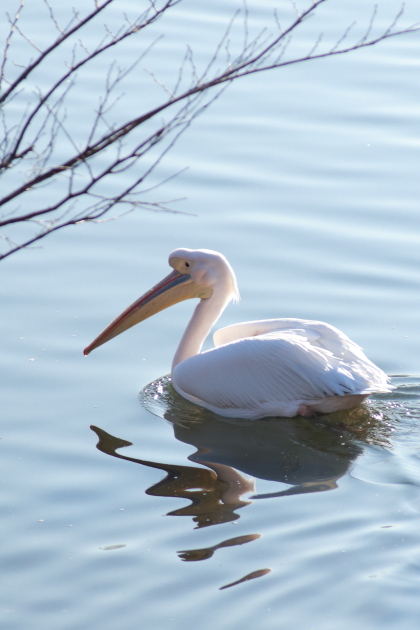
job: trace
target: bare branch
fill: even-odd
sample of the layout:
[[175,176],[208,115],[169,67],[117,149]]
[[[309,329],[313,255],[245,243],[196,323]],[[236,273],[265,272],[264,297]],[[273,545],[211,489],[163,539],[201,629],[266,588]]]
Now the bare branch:
[[[233,16],[208,62],[201,68],[194,58],[193,52],[188,46],[171,89],[152,71],[146,70],[156,84],[163,88],[165,94],[151,107],[137,112],[135,116],[125,111],[116,114],[123,96],[117,92],[127,77],[162,39],[155,37],[126,69],[111,61],[105,78],[104,91],[90,111],[88,128],[81,137],[75,138],[69,125],[68,97],[77,90],[79,73],[84,73],[97,58],[154,23],[182,0],[149,0],[149,6],[133,21],[124,14],[122,24],[111,29],[105,25],[105,34],[98,43],[86,46],[80,38],[83,29],[103,12],[115,0],[95,0],[94,9],[82,17],[74,10],[66,26],[61,26],[48,0],[44,0],[48,15],[58,36],[42,51],[18,23],[23,6],[22,0],[14,18],[9,18],[10,28],[6,38],[1,69],[0,86],[8,85],[0,96],[3,137],[0,141],[0,171],[2,186],[0,227],[15,231],[11,234],[0,236],[7,249],[0,253],[0,260],[35,243],[54,231],[83,222],[109,220],[108,213],[115,210],[118,216],[139,208],[157,211],[174,211],[167,202],[150,201],[147,196],[161,184],[146,184],[172,146],[198,115],[205,111],[232,81],[257,73],[351,52],[403,34],[418,31],[419,24],[397,30],[397,25],[403,13],[403,5],[386,31],[374,35],[376,6],[362,38],[352,43],[353,22],[329,49],[320,34],[309,51],[301,56],[291,56],[289,45],[293,35],[326,0],[315,0],[300,12],[295,0],[291,0],[293,15],[289,24],[282,27],[275,13],[274,17],[275,31],[273,35],[266,27],[250,36],[248,6],[243,4],[243,24],[239,36],[239,53],[236,39],[239,11]],[[53,64],[56,52],[61,50],[65,41],[72,47],[64,71],[58,75],[51,73],[50,84],[42,91],[25,92],[26,79],[43,64]],[[18,32],[39,51],[34,60],[28,62],[12,81],[5,76],[14,32]],[[23,96],[26,100],[25,113],[17,115],[14,104],[23,102]],[[34,228],[29,236],[26,228],[19,237],[19,226]],[[46,185],[49,192],[47,203],[43,189]]]
[[53,10],[48,0],[44,0],[44,2],[47,7],[49,14],[50,18],[54,24],[56,28],[56,29],[62,36],[65,30],[60,27],[56,18]]
[[[96,57],[112,47],[120,43],[128,37],[136,33],[142,28],[152,23],[156,18],[156,14],[147,19],[139,21],[124,32],[117,38],[99,45],[92,53],[85,49],[86,55],[85,57],[77,63],[72,63],[67,73],[64,73],[39,100],[38,104],[33,110],[22,127],[19,135],[9,153],[0,164],[0,173],[4,168],[9,166],[11,162],[15,160],[18,154],[25,135],[34,119],[43,106],[60,87],[72,76],[85,65],[93,61]],[[151,44],[150,44],[138,59],[127,72],[131,69],[143,58],[147,55],[160,38],[158,38]],[[169,0],[165,6],[170,6],[181,0]],[[10,96],[14,92],[8,91]],[[64,39],[57,44],[58,47]],[[1,106],[2,97],[0,97],[0,104]],[[111,2],[114,0],[107,0]]]
[[20,17],[20,13],[24,5],[24,0],[20,0],[20,4],[18,9],[12,21],[8,14],[7,15],[10,25],[10,29],[6,39],[3,55],[2,63],[0,69],[0,91],[1,89],[3,80],[5,80],[5,71],[6,65],[8,58],[8,53],[11,43],[12,38],[16,28],[17,23]]
[[97,4],[95,10],[88,14],[84,19],[79,21],[74,27],[70,28],[57,39],[30,64],[24,70],[0,97],[0,104],[5,101],[21,82],[26,79],[33,70],[42,63],[47,56],[77,31],[97,16],[99,12],[106,8],[113,0],[104,0],[102,5]]

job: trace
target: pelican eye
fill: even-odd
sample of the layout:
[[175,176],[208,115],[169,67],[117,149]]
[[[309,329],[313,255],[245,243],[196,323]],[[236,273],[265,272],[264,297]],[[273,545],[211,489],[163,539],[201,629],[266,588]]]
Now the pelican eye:
[[189,268],[190,266],[189,262],[185,262],[185,266]]

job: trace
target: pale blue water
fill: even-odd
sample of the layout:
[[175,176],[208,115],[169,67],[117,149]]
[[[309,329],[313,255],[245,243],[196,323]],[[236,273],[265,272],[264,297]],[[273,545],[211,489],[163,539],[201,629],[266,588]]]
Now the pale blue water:
[[[0,622],[6,630],[46,629],[185,628],[258,629],[418,628],[419,538],[420,307],[419,130],[420,37],[414,33],[350,55],[254,76],[233,85],[186,132],[163,161],[155,182],[189,166],[188,170],[154,193],[157,199],[187,198],[173,206],[191,215],[138,212],[113,221],[74,227],[2,262],[1,331],[1,523],[3,537]],[[363,346],[368,356],[394,378],[395,393],[373,399],[366,408],[344,418],[350,430],[297,420],[229,421],[193,410],[172,396],[167,386],[145,399],[138,394],[147,384],[168,373],[171,360],[193,305],[186,302],[163,312],[83,358],[82,350],[117,313],[167,273],[167,253],[178,246],[214,248],[227,256],[237,274],[242,300],[225,311],[219,325],[267,317],[293,316],[325,320],[337,326]],[[166,79],[178,65],[188,41],[201,64],[210,56],[237,5],[233,1],[204,7],[190,0],[173,9],[173,17],[154,27],[166,37],[137,72],[150,92],[129,81],[123,106],[136,110],[140,99],[158,99],[159,92],[141,68],[147,67]],[[361,29],[372,11],[363,1],[328,2],[292,45],[304,48],[321,29],[329,39],[356,18]],[[71,101],[75,137],[84,121],[80,114],[103,85],[103,72],[88,78],[89,92]],[[244,485],[244,492],[229,503],[213,466],[228,466]],[[41,44],[48,33],[37,1],[25,9]],[[256,30],[268,22],[274,3],[248,3]],[[379,3],[379,26],[388,25],[397,5],[385,0]],[[420,19],[415,2],[406,3],[407,24]],[[130,42],[120,63],[128,63],[139,50]],[[133,10],[133,3],[120,3],[118,10]],[[280,12],[285,15],[290,6],[280,2]],[[253,578],[221,590],[249,575]]]

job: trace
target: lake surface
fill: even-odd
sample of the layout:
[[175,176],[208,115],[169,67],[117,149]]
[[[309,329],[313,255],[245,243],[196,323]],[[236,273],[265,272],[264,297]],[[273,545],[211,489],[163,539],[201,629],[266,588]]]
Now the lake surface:
[[[420,617],[420,331],[420,181],[419,34],[410,34],[355,53],[256,75],[232,84],[190,127],[163,160],[152,184],[188,167],[153,193],[158,200],[186,198],[173,206],[184,215],[138,211],[115,220],[70,228],[1,262],[1,525],[3,542],[0,610],[2,630],[53,630],[167,628],[288,630],[292,627],[317,630],[394,628],[415,630]],[[365,407],[312,423],[306,419],[229,420],[206,412],[177,397],[165,376],[193,306],[189,301],[162,312],[83,358],[82,349],[124,308],[168,273],[167,256],[175,247],[208,248],[223,252],[236,272],[242,299],[223,313],[219,326],[261,318],[298,317],[327,321],[348,333],[389,376],[396,388],[392,394],[373,397]],[[175,72],[189,43],[200,65],[210,58],[238,4],[232,0],[204,6],[194,1],[181,2],[150,36],[165,35],[145,65],[162,79]],[[354,19],[363,32],[373,8],[360,0],[341,3],[331,0],[292,42],[296,49],[308,49],[320,31],[333,42]],[[137,78],[152,90],[139,90],[134,78],[122,106],[137,109],[139,101],[152,103],[157,86],[140,67]],[[272,28],[273,2],[249,3],[249,29]],[[36,0],[25,7],[27,26],[46,39],[44,5]],[[395,2],[379,1],[378,29],[385,30],[395,16]],[[69,107],[77,137],[86,98],[76,91]],[[87,97],[101,91],[109,57],[100,75],[91,77]],[[407,1],[403,25],[420,20],[419,7]],[[128,43],[119,62],[128,66],[138,44]],[[119,2],[114,12],[133,11],[133,3]],[[293,11],[287,3],[278,3],[282,18]]]

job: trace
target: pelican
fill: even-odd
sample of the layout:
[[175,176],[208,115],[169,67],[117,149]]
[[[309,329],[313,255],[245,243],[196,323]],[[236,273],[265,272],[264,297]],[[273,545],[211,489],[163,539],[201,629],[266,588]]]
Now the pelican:
[[173,271],[119,315],[84,351],[85,355],[129,328],[171,305],[190,298],[200,298],[173,358],[171,374],[172,385],[179,394],[190,401],[223,416],[251,419],[273,416],[292,417],[298,415],[309,416],[357,407],[368,395],[392,391],[387,375],[366,357],[361,348],[334,326],[313,320],[283,318],[239,323],[218,330],[213,334],[215,348],[201,352],[203,342],[229,302],[239,299],[236,277],[227,259],[220,253],[209,250],[176,249],[169,256],[169,264]]

